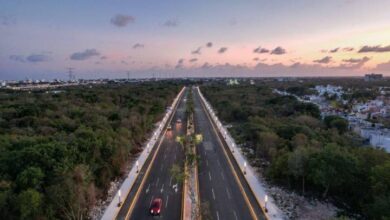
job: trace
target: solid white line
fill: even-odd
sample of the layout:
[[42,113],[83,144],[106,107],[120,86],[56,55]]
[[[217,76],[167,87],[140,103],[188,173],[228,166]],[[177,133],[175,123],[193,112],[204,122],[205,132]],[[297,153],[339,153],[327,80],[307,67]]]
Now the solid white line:
[[236,220],[238,220],[238,218],[236,212],[233,210],[234,215]]
[[230,198],[231,200],[231,196],[229,191],[227,187],[226,190],[229,200]]
[[211,176],[210,171],[208,172],[209,176],[209,180],[211,181]]
[[153,195],[150,202],[150,206],[149,204],[150,207],[154,198]]
[[213,188],[212,189],[212,195],[214,200],[215,200],[215,196]]
[[167,199],[165,207],[166,208],[168,204],[169,199],[169,195],[167,195]]
[[217,220],[219,220],[219,215],[218,210],[217,212],[216,210]]

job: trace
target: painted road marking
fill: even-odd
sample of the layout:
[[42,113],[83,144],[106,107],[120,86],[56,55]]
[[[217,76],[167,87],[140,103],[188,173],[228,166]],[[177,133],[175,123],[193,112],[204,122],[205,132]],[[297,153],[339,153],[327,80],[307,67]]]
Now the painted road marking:
[[156,186],[157,188],[159,181],[159,177],[156,182]]
[[219,220],[219,212],[217,211],[216,210],[217,220]]
[[211,176],[210,171],[208,172],[209,176],[209,180],[211,181]]
[[238,220],[238,218],[236,213],[233,209],[233,213],[235,217],[235,220]]
[[212,189],[212,194],[214,201],[215,199],[215,194],[213,188]]
[[221,172],[222,179],[224,180],[225,178],[223,173]]
[[227,187],[226,190],[229,200],[230,198],[231,200],[231,196],[229,191]]
[[166,199],[165,209],[167,207],[169,199],[169,195],[167,195],[167,201]]
[[150,184],[149,184],[146,190],[146,193],[147,195],[150,189]]

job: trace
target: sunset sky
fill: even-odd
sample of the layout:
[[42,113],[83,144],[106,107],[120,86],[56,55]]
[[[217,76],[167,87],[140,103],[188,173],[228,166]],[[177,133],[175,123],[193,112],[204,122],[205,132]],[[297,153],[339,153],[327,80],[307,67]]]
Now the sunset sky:
[[62,1],[44,0],[35,1],[27,0],[0,0],[0,79],[37,79],[66,78],[66,68],[73,67],[77,78],[125,77],[128,70],[132,77],[150,77],[153,73],[162,76],[343,76],[362,75],[373,72],[390,75],[390,0],[235,0],[176,0],[66,0]]

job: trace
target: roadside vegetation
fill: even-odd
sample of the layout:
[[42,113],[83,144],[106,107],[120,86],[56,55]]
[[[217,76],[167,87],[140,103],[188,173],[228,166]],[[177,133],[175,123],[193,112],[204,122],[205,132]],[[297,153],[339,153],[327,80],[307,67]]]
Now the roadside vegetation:
[[307,88],[292,87],[294,83],[281,83],[258,81],[256,85],[249,85],[228,86],[220,84],[210,84],[204,86],[200,89],[216,110],[220,119],[231,126],[230,131],[249,158],[252,164],[262,169],[267,179],[273,183],[295,191],[303,195],[330,200],[347,212],[340,215],[354,215],[369,219],[385,219],[390,217],[390,155],[383,151],[369,147],[364,147],[362,140],[348,130],[348,122],[342,118],[332,116],[322,119],[318,108],[313,104],[299,102],[294,96],[282,96],[271,92],[276,88],[290,87],[289,91],[298,94],[309,93]]
[[95,203],[97,199],[104,198],[111,182],[124,174],[129,159],[140,151],[141,144],[153,128],[155,123],[163,116],[166,108],[172,101],[181,87],[177,84],[164,82],[153,83],[116,85],[102,85],[90,87],[69,87],[54,91],[34,91],[30,92],[10,91],[0,90],[0,219],[86,219],[88,211]]

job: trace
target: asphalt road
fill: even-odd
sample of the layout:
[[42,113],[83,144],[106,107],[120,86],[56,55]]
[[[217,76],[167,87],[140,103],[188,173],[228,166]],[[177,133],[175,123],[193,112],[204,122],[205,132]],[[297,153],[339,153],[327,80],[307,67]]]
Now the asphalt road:
[[229,152],[226,145],[218,139],[223,137],[216,133],[207,115],[206,111],[202,105],[199,94],[196,89],[193,88],[195,113],[195,133],[203,135],[203,142],[198,145],[198,155],[200,156],[199,169],[199,190],[201,203],[209,203],[209,215],[211,219],[220,220],[236,220],[259,219],[265,219],[262,211],[250,189],[245,179],[233,157]]
[[[157,218],[150,215],[149,208],[153,199],[160,198],[163,200],[161,215],[157,219],[166,220],[178,220],[181,218],[182,206],[182,185],[175,182],[175,181],[170,174],[170,170],[173,164],[177,164],[183,167],[184,157],[184,152],[180,144],[175,141],[176,135],[185,135],[186,125],[185,109],[186,105],[184,99],[189,91],[185,91],[184,95],[181,98],[177,109],[173,116],[171,123],[172,127],[172,131],[167,131],[161,138],[163,138],[159,149],[155,148],[154,149],[144,166],[132,189],[126,199],[116,219],[126,219],[137,220],[152,219]],[[150,163],[152,163],[150,171],[147,176],[145,176],[146,170]],[[157,151],[156,156],[153,161],[152,155]],[[138,196],[136,201],[133,200],[138,191]],[[129,210],[133,203],[133,208],[129,215]],[[177,123],[177,119],[181,119],[182,123]],[[143,183],[141,186],[142,178],[146,178]]]

